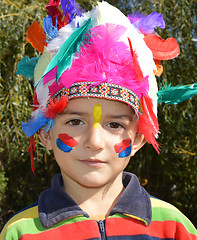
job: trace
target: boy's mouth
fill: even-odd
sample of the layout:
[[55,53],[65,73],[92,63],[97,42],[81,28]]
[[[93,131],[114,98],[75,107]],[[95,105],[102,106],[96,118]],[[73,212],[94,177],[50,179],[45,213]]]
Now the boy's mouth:
[[105,164],[107,163],[103,161],[98,159],[82,159],[84,160],[80,160],[80,162],[88,166],[95,167],[100,167],[104,165]]

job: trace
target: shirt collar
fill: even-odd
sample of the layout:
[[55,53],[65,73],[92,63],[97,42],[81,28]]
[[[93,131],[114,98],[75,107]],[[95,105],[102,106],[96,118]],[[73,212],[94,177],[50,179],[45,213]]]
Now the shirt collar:
[[[46,229],[68,218],[81,215],[88,217],[88,214],[81,209],[77,204],[69,195],[64,192],[63,187],[63,182],[62,178],[60,174],[53,176],[51,187],[45,191],[41,194],[38,202],[39,216],[42,224]],[[150,198],[148,194],[145,190],[140,184],[137,177],[133,174],[129,173],[123,173],[123,184],[125,188],[117,203],[110,213],[110,215],[117,213],[123,214],[127,216],[135,218],[142,221],[148,226],[151,222],[152,212]]]

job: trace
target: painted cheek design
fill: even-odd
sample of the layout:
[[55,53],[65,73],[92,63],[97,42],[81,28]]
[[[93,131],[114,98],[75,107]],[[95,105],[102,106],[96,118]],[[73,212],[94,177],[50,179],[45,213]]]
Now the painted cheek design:
[[93,111],[94,124],[93,127],[95,128],[99,128],[99,125],[101,121],[102,111],[102,106],[99,104],[95,104]]
[[118,155],[120,159],[121,158],[128,157],[131,153],[132,144],[131,143],[131,139],[127,139],[123,140],[123,141],[119,143],[114,145],[114,150],[115,148],[116,153],[120,154]]
[[65,152],[69,153],[78,143],[75,139],[70,136],[66,134],[59,134],[57,139],[56,142],[57,147],[64,152]]

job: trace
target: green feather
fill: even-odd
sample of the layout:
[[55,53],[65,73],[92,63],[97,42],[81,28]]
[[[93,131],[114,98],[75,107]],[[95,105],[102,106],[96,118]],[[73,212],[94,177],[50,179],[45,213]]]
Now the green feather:
[[158,98],[158,103],[175,104],[177,104],[183,101],[191,98],[195,95],[197,94],[197,83],[195,83],[190,85],[186,85],[180,86],[181,85],[175,86],[169,86],[165,89],[160,90],[157,94]]
[[82,41],[84,34],[90,25],[91,19],[89,19],[82,27],[74,31],[70,36],[63,44],[56,55],[54,57],[49,64],[43,75],[43,77],[54,68],[57,66],[56,82],[57,80],[57,83],[59,79],[63,72],[70,67],[71,67],[72,63],[72,60],[74,56],[79,49],[82,43]]
[[19,75],[21,75],[28,78],[32,78],[34,75],[34,70],[37,63],[39,59],[39,57],[37,57],[29,58],[25,56],[25,57],[21,59],[22,60],[18,63],[17,67],[17,71],[16,74]]

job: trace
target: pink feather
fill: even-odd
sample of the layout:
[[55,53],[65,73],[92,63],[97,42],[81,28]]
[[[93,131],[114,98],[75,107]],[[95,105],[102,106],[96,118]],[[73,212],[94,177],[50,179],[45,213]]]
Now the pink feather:
[[75,57],[72,63],[72,67],[64,72],[61,77],[60,80],[61,83],[68,88],[75,82],[90,81],[94,82],[94,84],[98,84],[102,82],[106,82],[116,84],[127,88],[131,90],[135,93],[141,98],[141,96],[146,96],[149,87],[148,82],[148,77],[142,79],[139,69],[139,65],[137,71],[136,69],[137,65],[129,50],[127,45],[123,42],[120,42],[119,40],[121,36],[125,31],[124,27],[112,24],[107,24],[105,25],[98,26],[91,29],[91,39],[87,35],[87,39],[80,51]]

